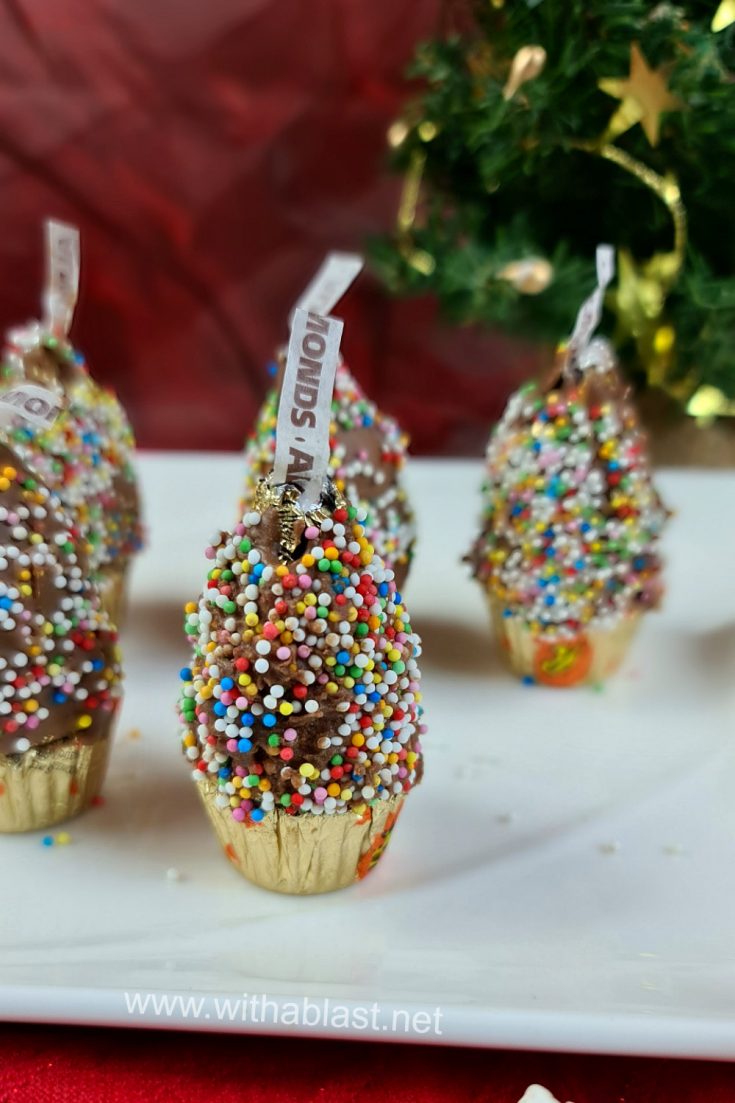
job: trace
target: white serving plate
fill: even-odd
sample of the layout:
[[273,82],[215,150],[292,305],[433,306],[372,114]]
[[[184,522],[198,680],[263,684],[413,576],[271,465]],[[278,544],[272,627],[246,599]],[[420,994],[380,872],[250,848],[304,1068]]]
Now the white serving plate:
[[[410,798],[385,859],[365,881],[339,894],[313,898],[279,897],[249,886],[224,859],[207,824],[179,749],[174,707],[178,669],[187,659],[180,607],[200,590],[207,566],[201,551],[210,536],[234,518],[241,464],[234,455],[148,454],[139,461],[152,538],[135,571],[130,618],[126,632],[127,694],[105,794],[106,803],[68,825],[72,844],[43,847],[40,835],[1,838],[0,1018],[11,1020],[321,1034],[348,1037],[635,1054],[735,1057],[735,474],[673,471],[661,473],[661,488],[676,513],[667,537],[669,595],[663,613],[649,616],[622,672],[603,692],[523,687],[504,671],[491,638],[480,593],[458,561],[475,528],[480,462],[413,461],[407,480],[420,517],[420,543],[406,598],[425,643],[426,778]],[[172,1002],[169,1014],[128,1013],[124,994],[136,993],[204,998],[200,1010]],[[244,995],[270,998],[276,1009],[255,1005],[267,1024],[233,1021],[213,1000]],[[305,996],[318,1007],[301,1026],[273,1025],[272,1016]]]

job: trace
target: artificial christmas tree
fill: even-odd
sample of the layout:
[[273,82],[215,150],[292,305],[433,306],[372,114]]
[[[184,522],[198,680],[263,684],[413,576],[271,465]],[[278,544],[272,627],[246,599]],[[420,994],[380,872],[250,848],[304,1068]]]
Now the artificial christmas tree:
[[735,393],[735,247],[735,208],[730,195],[735,172],[735,6],[732,1],[649,4],[638,0],[484,0],[474,6],[474,26],[419,47],[411,72],[424,86],[389,133],[396,164],[407,175],[395,234],[375,244],[374,258],[390,289],[400,293],[434,291],[450,320],[484,323],[541,340],[554,340],[592,277],[590,259],[598,239],[612,240],[617,247],[619,279],[607,302],[615,315],[615,339],[625,365],[648,383],[663,386],[698,414],[727,412]]

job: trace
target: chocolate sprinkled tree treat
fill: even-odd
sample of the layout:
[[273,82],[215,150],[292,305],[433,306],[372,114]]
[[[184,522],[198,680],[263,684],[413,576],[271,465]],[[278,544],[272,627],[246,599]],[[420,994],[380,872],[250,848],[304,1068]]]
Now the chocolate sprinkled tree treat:
[[392,570],[384,565],[368,541],[361,522],[362,511],[346,503],[337,491],[327,494],[316,511],[303,515],[295,504],[297,488],[263,483],[243,521],[206,551],[212,565],[202,599],[186,608],[186,630],[195,650],[191,667],[182,671],[181,716],[184,748],[206,808],[228,855],[249,879],[276,891],[302,893],[330,891],[367,874],[381,854],[407,794],[421,779],[420,643],[396,588]]
[[82,354],[71,345],[66,334],[76,298],[78,235],[72,228],[49,223],[49,264],[53,271],[55,234],[72,250],[74,274],[62,286],[71,288],[62,312],[49,311],[47,319],[8,332],[0,377],[0,399],[15,388],[27,385],[43,387],[58,398],[61,412],[50,424],[35,424],[16,414],[4,419],[0,434],[41,480],[58,493],[64,504],[72,511],[85,538],[88,563],[115,623],[120,622],[124,602],[126,573],[133,556],[141,549],[143,542],[138,486],[133,464],[135,442],[128,418],[113,391],[93,381]]
[[[410,566],[415,539],[414,515],[401,477],[407,456],[408,438],[394,419],[384,414],[366,396],[345,364],[341,363],[337,369],[332,405],[330,477],[348,500],[366,509],[366,533],[376,551],[394,571],[398,588],[404,586]],[[267,396],[245,450],[246,472],[242,508],[251,503],[260,480],[271,472],[274,459],[279,388],[275,387]]]
[[632,401],[608,344],[586,333],[561,350],[558,365],[547,380],[526,385],[510,399],[503,417],[491,435],[487,451],[483,527],[468,559],[487,596],[498,636],[514,670],[527,681],[562,687],[601,681],[613,673],[622,660],[643,612],[657,606],[662,594],[660,538],[668,514],[653,485],[643,436]]
[[394,572],[375,551],[364,528],[365,510],[349,503],[328,477],[331,401],[343,322],[299,308],[295,309],[278,413],[272,476],[259,483],[252,502],[233,531],[216,538],[206,553],[212,564],[202,598],[186,608],[186,631],[194,649],[191,666],[182,671],[181,714],[183,747],[214,829],[226,852],[244,876],[260,886],[284,893],[306,894],[332,891],[368,874],[383,852],[408,792],[422,779],[422,712],[418,660],[422,649],[395,583]]
[[31,472],[8,446],[0,443],[0,832],[17,832],[50,826],[83,810],[97,794],[104,778],[113,723],[121,696],[117,634],[102,606],[97,588],[90,581],[84,541],[73,518],[54,493]]

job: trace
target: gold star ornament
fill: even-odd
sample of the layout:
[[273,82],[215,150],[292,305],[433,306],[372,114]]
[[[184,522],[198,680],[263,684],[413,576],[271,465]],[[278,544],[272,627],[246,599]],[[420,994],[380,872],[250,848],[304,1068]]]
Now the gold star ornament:
[[631,46],[630,68],[628,78],[604,78],[598,81],[598,87],[605,93],[621,101],[620,106],[611,119],[605,137],[609,142],[635,125],[640,123],[651,146],[655,147],[659,143],[661,118],[663,112],[682,110],[684,104],[670,92],[667,82],[670,71],[670,66],[651,69],[637,43]]
[[717,9],[711,23],[711,29],[715,34],[735,23],[735,0],[722,0]]

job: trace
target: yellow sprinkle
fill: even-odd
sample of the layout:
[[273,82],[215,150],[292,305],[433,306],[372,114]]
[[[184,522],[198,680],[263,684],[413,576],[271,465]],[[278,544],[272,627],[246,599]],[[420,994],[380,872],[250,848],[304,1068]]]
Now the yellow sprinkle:
[[92,718],[89,714],[85,714],[77,719],[77,723],[76,726],[81,729],[85,729],[90,727],[92,723]]
[[282,701],[279,707],[279,711],[282,715],[287,716],[291,715],[293,712],[293,706],[290,702],[286,701]]

